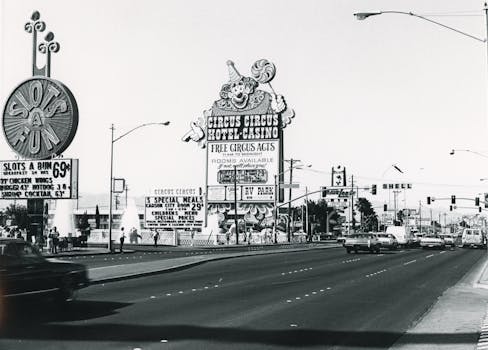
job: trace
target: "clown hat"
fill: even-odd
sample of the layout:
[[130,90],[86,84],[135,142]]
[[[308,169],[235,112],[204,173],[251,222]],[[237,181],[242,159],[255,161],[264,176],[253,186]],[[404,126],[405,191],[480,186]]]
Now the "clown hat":
[[242,76],[240,74],[236,69],[233,62],[229,60],[227,62],[229,73],[229,82],[235,82],[240,80]]

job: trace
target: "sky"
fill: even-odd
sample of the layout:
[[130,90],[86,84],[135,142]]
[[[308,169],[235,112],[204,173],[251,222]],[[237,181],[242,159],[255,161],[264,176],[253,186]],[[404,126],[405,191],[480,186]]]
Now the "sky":
[[[468,149],[488,156],[488,99],[487,48],[485,44],[420,19],[406,15],[386,14],[359,21],[353,16],[354,12],[389,10],[414,12],[484,39],[487,33],[482,1],[422,0],[397,1],[373,0],[228,1],[89,0],[79,1],[45,0],[0,0],[0,99],[2,107],[12,90],[31,75],[31,37],[23,27],[36,9],[62,48],[52,59],[52,77],[64,83],[73,93],[78,103],[80,118],[77,134],[63,157],[80,159],[79,194],[108,194],[110,171],[110,125],[114,124],[116,137],[143,123],[170,121],[170,126],[151,126],[139,129],[114,144],[114,176],[126,179],[132,196],[150,195],[155,188],[204,186],[206,154],[194,143],[185,143],[180,140],[195,120],[218,99],[221,86],[229,80],[226,60],[232,60],[241,75],[249,76],[251,64],[264,57],[278,68],[272,86],[296,113],[295,119],[284,131],[284,153],[286,159],[298,159],[311,168],[294,171],[294,182],[301,183],[296,195],[330,185],[330,171],[333,166],[342,165],[361,187],[378,184],[378,196],[365,191],[358,193],[380,206],[384,203],[392,204],[392,194],[381,189],[382,183],[411,183],[413,188],[400,195],[399,207],[418,207],[420,200],[425,206],[426,196],[448,198],[452,195],[471,198],[488,191],[488,183],[479,180],[488,176],[488,158],[469,152],[450,153],[451,149]],[[15,155],[4,139],[0,137],[0,160],[15,159]],[[449,201],[436,201],[433,206],[437,210],[448,210]],[[458,206],[474,206],[471,201],[458,201]],[[458,212],[475,213],[474,209],[458,209]]]

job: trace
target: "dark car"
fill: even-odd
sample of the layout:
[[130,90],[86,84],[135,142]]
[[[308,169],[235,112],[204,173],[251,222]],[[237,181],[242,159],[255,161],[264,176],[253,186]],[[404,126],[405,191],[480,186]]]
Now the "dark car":
[[74,299],[75,292],[79,289],[88,286],[89,282],[86,267],[83,265],[52,259],[47,259],[42,256],[36,247],[25,241],[20,239],[0,239],[0,298],[29,297],[45,296],[46,295],[53,296],[60,301],[70,301]]

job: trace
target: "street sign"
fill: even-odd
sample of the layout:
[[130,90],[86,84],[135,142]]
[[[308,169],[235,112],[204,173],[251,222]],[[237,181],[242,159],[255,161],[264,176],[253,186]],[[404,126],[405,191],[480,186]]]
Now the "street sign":
[[294,183],[290,184],[282,183],[281,185],[280,183],[280,188],[286,189],[289,188],[298,188],[300,187],[298,183]]

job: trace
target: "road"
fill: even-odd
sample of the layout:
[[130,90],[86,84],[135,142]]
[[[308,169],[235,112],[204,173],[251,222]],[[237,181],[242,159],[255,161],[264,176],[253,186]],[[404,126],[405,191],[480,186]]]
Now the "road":
[[[472,269],[486,252],[481,250],[427,251],[417,249],[377,254],[346,254],[343,249],[326,249],[238,258],[212,262],[175,272],[124,281],[92,286],[80,292],[78,301],[67,308],[58,308],[46,304],[40,313],[33,314],[27,305],[16,309],[17,316],[1,328],[0,349],[247,349],[384,349],[389,347],[433,305],[442,292],[457,282]],[[469,335],[419,334],[411,338],[412,342],[463,343]]]

